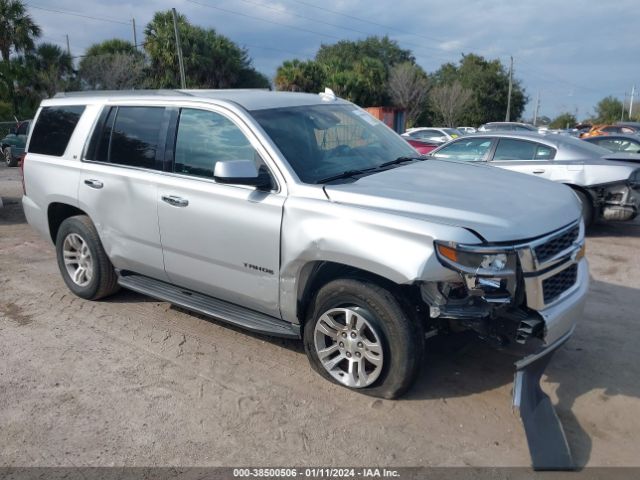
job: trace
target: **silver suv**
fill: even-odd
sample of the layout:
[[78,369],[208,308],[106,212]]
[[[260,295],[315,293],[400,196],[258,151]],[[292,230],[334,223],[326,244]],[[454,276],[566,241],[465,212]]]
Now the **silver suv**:
[[570,188],[552,182],[480,165],[435,160],[425,161],[398,135],[363,110],[327,92],[320,95],[258,91],[217,91],[69,93],[42,102],[29,138],[24,166],[24,209],[30,224],[55,243],[60,271],[69,288],[82,299],[101,299],[124,287],[259,333],[302,339],[313,369],[330,381],[377,396],[394,398],[410,387],[422,358],[426,336],[469,329],[498,346],[515,345],[538,358],[562,344],[571,334],[582,310],[589,282],[580,204]]

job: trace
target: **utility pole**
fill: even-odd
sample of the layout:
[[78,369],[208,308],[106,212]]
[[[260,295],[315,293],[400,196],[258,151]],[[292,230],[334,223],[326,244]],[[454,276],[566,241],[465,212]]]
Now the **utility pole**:
[[533,121],[533,125],[536,126],[537,122],[538,112],[539,114],[540,98],[540,90],[538,90],[537,95],[536,103],[535,105]]
[[137,39],[136,25],[135,22],[135,18],[132,18],[132,22],[133,34],[134,47],[137,51],[138,48]]
[[66,36],[65,34],[66,38],[67,52],[69,56],[71,56],[70,45],[69,41],[69,37],[67,33]]
[[506,115],[505,121],[510,121],[511,98],[512,93],[512,89],[513,67],[513,58],[511,55],[510,60],[509,81],[508,95],[508,99]]
[[177,13],[175,8],[172,8],[173,21],[177,52],[179,63],[180,74],[181,82],[181,88],[186,90],[186,81],[184,67],[183,59],[183,55],[180,40],[177,18]]
[[628,115],[630,121],[632,117],[633,106],[633,104],[635,93],[635,85],[632,86],[630,101],[629,110]]

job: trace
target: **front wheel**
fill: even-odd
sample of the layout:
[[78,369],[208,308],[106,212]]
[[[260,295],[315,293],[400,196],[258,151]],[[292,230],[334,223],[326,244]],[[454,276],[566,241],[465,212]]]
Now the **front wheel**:
[[311,366],[323,377],[337,384],[360,391],[369,395],[386,398],[395,398],[403,393],[411,386],[421,363],[424,347],[420,326],[408,316],[389,290],[372,283],[355,279],[339,279],[326,284],[317,294],[304,328],[304,344]]
[[578,190],[574,190],[580,201],[582,209],[582,214],[584,222],[585,228],[589,228],[594,223],[595,217],[595,210],[592,199],[586,194],[582,191]]

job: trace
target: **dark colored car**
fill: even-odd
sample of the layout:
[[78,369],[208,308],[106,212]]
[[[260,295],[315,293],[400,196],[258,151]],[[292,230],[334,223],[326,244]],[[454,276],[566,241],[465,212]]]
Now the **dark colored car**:
[[402,137],[416,150],[422,154],[427,154],[432,151],[439,146],[442,145],[441,143],[431,142],[423,140],[419,140],[407,137]]
[[603,147],[613,152],[620,153],[627,153],[640,154],[640,136],[634,135],[607,135],[605,136],[599,136],[583,138],[584,141]]
[[12,128],[10,131],[0,142],[2,149],[2,154],[8,167],[13,167],[18,166],[19,159],[24,152],[31,119],[16,123],[16,127]]

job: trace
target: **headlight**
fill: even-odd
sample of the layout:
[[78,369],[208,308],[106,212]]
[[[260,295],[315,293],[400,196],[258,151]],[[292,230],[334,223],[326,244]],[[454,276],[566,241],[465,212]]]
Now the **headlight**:
[[516,262],[515,252],[510,249],[504,249],[489,247],[470,246],[436,241],[435,248],[439,261],[445,266],[453,269],[462,273],[484,276],[499,276],[510,275],[515,272]]

